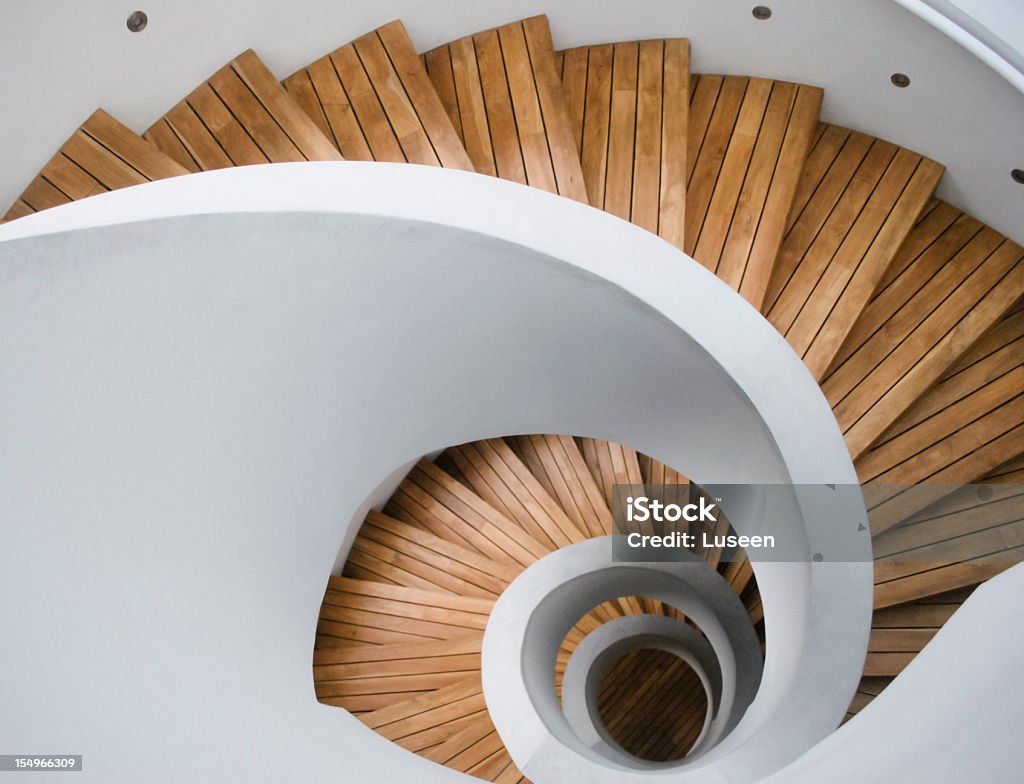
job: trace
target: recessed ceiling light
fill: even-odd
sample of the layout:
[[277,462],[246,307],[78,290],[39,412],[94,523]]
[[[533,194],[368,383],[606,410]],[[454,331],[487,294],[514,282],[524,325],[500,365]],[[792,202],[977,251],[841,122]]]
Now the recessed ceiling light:
[[126,24],[130,32],[137,33],[145,29],[148,23],[148,18],[146,13],[142,11],[134,11],[128,18]]
[[766,6],[760,5],[752,8],[752,13],[755,18],[759,20],[768,20],[772,15],[772,9]]
[[1024,169],[1016,168],[1011,171],[1011,176],[1014,181],[1020,184],[1024,184]]
[[897,72],[891,75],[890,80],[893,85],[899,88],[907,88],[910,84],[910,78],[905,74]]

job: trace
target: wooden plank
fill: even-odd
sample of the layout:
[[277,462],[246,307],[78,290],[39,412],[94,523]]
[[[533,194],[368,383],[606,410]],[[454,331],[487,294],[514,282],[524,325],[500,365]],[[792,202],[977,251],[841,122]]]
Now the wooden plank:
[[873,629],[883,629],[890,628],[907,629],[922,628],[928,630],[936,630],[942,627],[959,607],[961,603],[945,604],[927,604],[915,602],[890,607],[875,611],[872,622]]
[[697,80],[691,107],[690,154],[696,156],[687,188],[685,248],[691,255],[726,281],[757,307],[761,308],[785,229],[786,216],[794,200],[801,170],[815,132],[822,94],[818,88],[760,79],[702,76]]
[[[339,68],[343,70],[348,63],[339,55],[331,55],[318,60],[284,80],[283,84],[307,114],[315,119],[322,117],[322,130],[340,151],[345,159],[365,161],[376,160],[363,130],[364,125],[369,129],[389,129],[379,102],[372,100],[363,104],[364,112],[373,113],[369,118],[365,113],[359,118],[340,75]],[[389,134],[386,140],[396,147],[397,143]],[[349,84],[350,88],[356,90],[363,84]],[[365,98],[368,92],[365,88],[360,96]],[[391,159],[399,158],[397,154],[392,154]]]
[[[472,123],[487,131],[493,158],[493,170],[498,177],[522,184],[529,184],[524,153],[518,136],[517,121],[504,61],[498,31],[490,30],[472,37],[473,49],[477,62],[480,87],[484,100],[482,107],[475,107],[471,102],[463,112],[463,123]],[[468,115],[467,110],[481,108],[484,114]],[[491,166],[476,169],[482,173],[489,173]]]
[[459,732],[464,728],[477,721],[483,716],[487,715],[485,710],[480,710],[452,720],[439,726],[429,727],[417,732],[406,736],[401,739],[402,748],[418,753],[425,751],[443,742],[453,734]]
[[458,108],[459,99],[456,86],[452,53],[447,50],[433,50],[424,55],[422,59],[428,78],[433,85],[444,110],[450,121],[460,141],[465,147],[465,141]]
[[190,170],[204,170],[259,163],[343,159],[337,149],[295,99],[287,93],[254,52],[248,50],[219,70],[150,128],[143,136]]
[[803,358],[813,374],[820,379],[831,364],[842,343],[921,214],[941,176],[942,167],[917,154],[876,139],[833,126],[826,126],[808,160],[816,177],[802,177],[796,200],[803,206],[786,233],[765,303],[767,316]]
[[490,600],[473,597],[460,597],[449,594],[424,591],[369,581],[362,581],[339,576],[330,576],[328,584],[328,591],[334,593],[343,593],[399,601],[407,603],[480,614],[485,616],[489,614],[494,604]]
[[[466,631],[473,630],[484,630],[489,613],[472,612],[443,605],[448,603],[441,599],[442,606],[438,606],[334,591],[327,591],[323,605],[356,609],[388,615],[436,622],[463,627]],[[437,591],[440,596],[445,595]]]
[[610,507],[613,502],[613,486],[617,484],[639,486],[643,486],[643,477],[640,470],[639,460],[636,451],[616,443],[596,439],[584,438],[581,441],[581,451],[594,479],[603,492],[606,502]]
[[165,116],[145,133],[145,137],[192,171],[203,171],[266,162],[257,145],[246,135],[207,83],[196,88],[187,100],[170,109]]
[[607,176],[602,209],[626,220],[631,219],[632,197],[632,185],[637,131],[639,48],[638,44],[616,44],[614,48],[611,93],[610,123],[608,149]]
[[[317,681],[368,680],[376,681],[385,677],[408,678],[418,675],[464,673],[478,672],[480,668],[480,653],[471,654],[409,657],[403,659],[353,663],[314,665],[314,676]],[[437,686],[427,687],[402,690],[423,690]],[[426,683],[422,680],[408,682]],[[352,693],[372,693],[366,691]]]
[[857,460],[856,466],[862,482],[918,483],[939,481],[964,484],[978,480],[1021,453],[1020,427],[1024,419],[1024,313],[1016,312],[1004,318],[966,353],[935,386],[915,402],[888,428],[875,445]]
[[427,63],[443,63],[446,54],[452,69],[437,65],[428,73],[440,94],[457,96],[457,103],[448,105],[449,111],[458,110],[454,125],[461,127],[469,155],[477,171],[537,187],[583,202],[587,201],[586,189],[565,98],[558,76],[546,18],[541,16],[516,22],[444,45],[426,54]]
[[[995,532],[998,537],[1009,536],[1011,531],[1005,527],[1017,524],[1024,516],[1020,491],[1011,485],[994,488],[984,488],[971,485],[954,490],[922,512],[915,515],[901,525],[873,538],[873,547],[876,560],[884,559],[899,562],[916,562],[936,560],[962,560],[962,556],[952,559],[952,552],[930,556],[928,551],[937,545],[959,542],[969,538],[973,534],[987,530]],[[1011,541],[1005,545],[997,538],[997,549],[1016,546],[1019,542]],[[985,500],[981,500],[979,491],[985,491]]]
[[188,173],[188,169],[180,165],[102,110],[96,110],[67,141],[30,184],[4,216],[6,221],[96,194]]
[[610,534],[612,529],[611,512],[603,496],[574,440],[569,436],[552,436],[532,435],[510,439],[510,443],[519,444],[524,462],[548,493],[556,499],[562,508],[580,530],[593,537]]
[[590,203],[580,165],[579,153],[572,134],[568,106],[556,69],[552,40],[547,18],[543,16],[534,16],[523,20],[522,25],[537,96],[539,100],[548,150],[551,160],[558,194],[585,203]]
[[[317,647],[332,648],[347,647],[353,645],[398,645],[416,642],[433,642],[439,639],[448,639],[449,635],[440,635],[434,630],[428,635],[409,630],[384,629],[380,627],[334,621],[329,619],[323,619],[318,622],[316,642]],[[453,630],[450,635],[461,636]]]
[[341,647],[333,646],[314,649],[313,666],[325,665],[399,661],[410,659],[479,654],[481,650],[483,635],[475,632],[468,632],[460,636],[439,641],[427,639],[393,644],[364,644],[354,643]]
[[401,701],[360,717],[365,724],[391,740],[396,740],[431,727],[442,725],[448,721],[478,712],[484,707],[479,675],[474,675],[454,684],[408,700]]
[[464,595],[497,596],[518,573],[517,569],[497,564],[467,548],[382,514],[371,511],[354,545],[358,549],[362,550],[431,582],[443,589]]
[[[232,64],[232,69],[249,90],[254,98],[268,114],[298,152],[300,160],[339,160],[338,152],[309,116],[302,112],[276,79],[252,50],[248,50],[237,57]],[[217,77],[216,73],[211,79],[212,84]]]
[[997,563],[973,562],[939,566],[904,577],[879,583],[876,581],[874,603],[875,610],[890,607],[945,592],[957,588],[976,586],[1008,568],[1008,563]]
[[[902,272],[875,294],[845,342],[822,386],[844,431],[852,455],[857,459],[956,363],[965,352],[1003,317],[1024,291],[1024,250],[963,214],[951,223],[935,220],[936,209],[920,221],[894,264]],[[901,257],[907,253],[918,253],[910,262]]]
[[466,628],[458,625],[388,615],[367,611],[325,604],[321,606],[320,623],[323,630],[331,630],[333,624],[344,624],[352,626],[359,626],[413,635],[436,640],[460,638],[466,634]]
[[456,463],[473,488],[483,499],[516,522],[532,536],[557,548],[581,541],[586,537],[584,529],[578,528],[525,465],[500,438],[450,448],[448,453]]
[[436,535],[473,548],[497,562],[515,563],[526,567],[550,551],[550,546],[517,529],[515,524],[476,494],[429,461],[421,461],[400,486],[386,508],[396,518],[419,524]]
[[1021,455],[1003,464],[983,477],[982,481],[992,484],[1001,484],[1005,483],[1016,484],[1024,484],[1024,455]]
[[[390,697],[390,701],[406,698],[410,693],[421,694],[456,683],[479,668],[479,661],[464,666],[461,670],[450,672],[405,673],[390,673],[379,676],[370,676],[359,678],[323,678],[314,670],[315,688],[318,699],[329,698],[360,698],[369,696]],[[367,704],[360,700],[361,707]]]
[[495,733],[494,727],[488,715],[485,713],[477,716],[475,720],[459,731],[451,734],[446,740],[423,753],[424,757],[440,764],[447,764],[458,755],[482,739]]
[[439,96],[435,90],[401,22],[395,21],[377,30],[376,34],[384,48],[391,63],[392,70],[417,118],[421,128],[441,166],[469,171],[474,169],[461,141],[455,131]]
[[576,48],[566,52],[562,78],[575,136],[580,147],[584,178],[594,205],[658,234],[682,249],[685,224],[686,158],[687,120],[689,108],[689,43],[684,39],[668,39]]
[[[577,149],[582,151],[583,147],[584,119],[590,86],[587,71],[591,67],[590,58],[591,51],[604,47],[580,47],[555,54],[557,71],[561,79]],[[592,201],[596,196],[596,192],[590,190],[590,182],[584,165],[584,176]]]

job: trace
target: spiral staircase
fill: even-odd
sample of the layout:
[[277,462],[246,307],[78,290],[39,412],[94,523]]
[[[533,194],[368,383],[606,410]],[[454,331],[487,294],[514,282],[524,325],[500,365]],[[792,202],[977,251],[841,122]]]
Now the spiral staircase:
[[[510,180],[596,207],[656,234],[712,271],[762,313],[802,358],[834,410],[862,484],[989,485],[988,496],[968,518],[951,514],[977,501],[954,491],[873,521],[875,568],[874,620],[862,680],[847,717],[857,714],[906,667],[975,589],[1024,554],[1024,522],[1012,514],[1024,466],[1024,248],[933,195],[944,168],[907,148],[820,120],[823,91],[814,86],[742,76],[690,73],[689,41],[674,39],[606,44],[555,51],[545,17],[537,16],[466,37],[420,55],[399,21],[378,28],[279,81],[251,50],[240,54],[138,136],[100,109],[66,142],[5,215],[5,222],[106,191],[196,172],[253,164],[316,161],[381,161],[447,167]],[[531,434],[461,444],[416,464],[379,511],[370,511],[339,575],[329,578],[312,659],[317,698],[348,710],[375,731],[430,760],[493,782],[525,781],[490,719],[481,684],[481,648],[491,606],[518,574],[548,553],[610,532],[613,484],[677,485],[682,498],[700,490],[672,468],[620,444],[562,434]],[[600,691],[600,710],[616,743],[636,757],[655,762],[683,759],[702,728],[709,698],[691,669],[674,657],[642,649],[616,662]],[[555,675],[557,689],[573,652],[587,634],[619,616],[660,615],[687,624],[686,615],[656,598],[630,595],[599,605],[579,620],[562,643]],[[762,643],[766,633],[754,571],[742,552],[697,553],[740,598]]]

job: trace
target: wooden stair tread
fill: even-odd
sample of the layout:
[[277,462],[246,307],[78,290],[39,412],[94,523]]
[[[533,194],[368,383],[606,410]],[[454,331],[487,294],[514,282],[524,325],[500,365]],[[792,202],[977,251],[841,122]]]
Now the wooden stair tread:
[[920,219],[876,293],[847,338],[822,386],[843,430],[852,455],[858,459],[907,409],[947,372],[963,354],[1003,317],[1024,291],[1024,249],[952,207],[936,201],[933,208]]
[[1009,483],[1024,484],[1024,455],[1021,455],[1006,463],[1000,466],[983,477],[981,481],[992,484]]
[[403,738],[418,732],[479,711],[485,707],[479,673],[424,695],[401,701],[359,717],[365,724],[391,740],[399,741]]
[[68,140],[26,189],[4,217],[6,221],[93,195],[188,173],[186,169],[102,110],[96,110]]
[[466,631],[463,635],[443,640],[422,641],[388,644],[354,644],[343,647],[332,647],[314,648],[313,666],[375,662],[398,661],[422,657],[438,657],[480,653],[483,635],[475,631]]
[[593,205],[655,233],[682,249],[684,244],[686,193],[686,150],[689,101],[689,42],[685,39],[667,39],[578,47],[560,54],[560,77],[567,97],[575,140],[579,150],[587,191]]
[[286,162],[342,160],[339,152],[313,121],[284,89],[253,51],[248,50],[218,71],[153,125],[143,136],[189,171],[195,172],[251,164]]
[[330,576],[327,591],[331,593],[343,593],[361,597],[369,597],[402,602],[414,605],[447,609],[487,616],[493,605],[492,600],[454,595],[449,593],[428,591],[370,581],[363,581],[340,576]]
[[1013,538],[1012,527],[1020,527],[1021,491],[1013,484],[992,488],[983,499],[979,494],[979,488],[968,486],[953,490],[921,512],[914,515],[897,526],[873,537],[874,559],[902,562],[925,562],[952,559],[953,551],[943,554],[941,546],[948,543],[961,547],[976,534],[985,532],[996,533],[1009,538],[1002,544],[1003,549],[1016,547],[1023,542]]
[[918,154],[889,143],[833,125],[822,125],[807,161],[764,304],[765,315],[799,353],[816,378],[821,379],[928,202],[942,174],[944,168]]
[[595,481],[603,493],[606,502],[610,508],[615,502],[613,490],[614,484],[622,485],[643,486],[643,480],[638,455],[635,450],[613,442],[583,437],[580,441],[581,451]]
[[707,706],[707,699],[702,684],[694,671],[684,662],[673,654],[657,650],[640,650],[629,653],[613,665],[602,680],[598,690],[597,709],[609,733],[621,746],[637,756],[656,761],[679,760],[688,751],[702,730]]
[[820,88],[759,78],[733,76],[701,75],[692,78],[687,149],[688,171],[685,251],[729,284],[757,308],[761,309],[786,227],[786,221],[815,132],[823,94]]
[[877,565],[874,604],[875,610],[902,604],[959,588],[975,586],[1006,570],[1010,564],[1003,561],[973,561],[965,563],[922,565],[922,570],[911,574],[905,574],[890,580],[886,579],[879,580]]
[[611,512],[576,443],[571,436],[531,435],[506,439],[542,486],[558,503],[579,529],[591,537],[610,534],[612,529]]
[[339,48],[286,78],[282,83],[290,94],[347,160],[406,162],[472,170],[472,164],[401,22],[396,20]]
[[497,562],[512,563],[527,566],[550,551],[550,546],[534,538],[471,490],[429,461],[421,461],[401,484],[385,508],[388,513],[406,522],[417,523],[440,537],[474,549]]
[[[483,630],[492,605],[489,601],[481,600],[482,607],[469,610],[452,606],[444,592],[432,592],[428,595],[437,597],[436,602],[429,603],[407,601],[400,599],[378,597],[332,590],[328,589],[325,595],[324,602],[325,607],[346,608],[386,615],[437,622],[462,627],[467,630]],[[427,592],[414,589],[406,589],[427,597]],[[471,599],[476,597],[457,597],[461,599]]]
[[497,596],[518,573],[518,569],[497,563],[462,545],[437,536],[417,526],[371,511],[353,546],[354,550],[367,553],[384,563],[384,575],[402,584],[408,580],[411,587],[420,587],[422,579],[442,590],[447,590],[462,595]]
[[526,466],[502,439],[491,439],[451,448],[447,451],[475,491],[485,500],[515,522],[533,537],[557,549],[587,538],[585,532],[577,527]]
[[429,51],[424,57],[429,76],[448,111],[476,171],[536,187],[585,203],[589,202],[566,102],[555,68],[554,50],[546,17],[537,16],[469,36]]
[[906,484],[922,482],[965,483],[976,481],[1024,452],[1024,313],[1018,312],[1005,317],[967,352],[942,378],[938,383],[910,406],[855,463],[862,482],[878,481]]

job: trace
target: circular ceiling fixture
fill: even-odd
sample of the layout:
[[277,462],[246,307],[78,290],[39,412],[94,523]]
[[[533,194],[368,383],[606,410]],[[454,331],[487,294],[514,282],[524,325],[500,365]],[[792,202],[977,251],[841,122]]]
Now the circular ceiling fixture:
[[126,25],[129,31],[136,33],[143,31],[146,27],[148,23],[148,17],[146,13],[142,11],[133,11],[127,19]]
[[772,15],[771,7],[760,5],[754,7],[752,10],[752,15],[759,20],[768,20]]
[[1020,184],[1024,184],[1024,169],[1018,168],[1014,168],[1011,172],[1011,178],[1016,182]]
[[898,72],[891,74],[890,80],[893,85],[899,88],[907,88],[910,84],[910,78],[905,74]]

